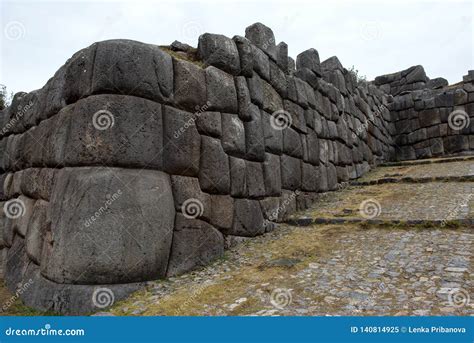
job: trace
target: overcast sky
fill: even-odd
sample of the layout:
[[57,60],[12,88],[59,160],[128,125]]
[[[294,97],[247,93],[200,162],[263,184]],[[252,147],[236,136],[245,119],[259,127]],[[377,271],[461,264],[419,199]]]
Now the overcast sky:
[[126,38],[154,44],[168,44],[176,39],[197,47],[198,36],[204,32],[219,33],[229,36],[244,35],[246,27],[255,22],[260,21],[273,29],[277,43],[284,40],[289,46],[289,52],[292,57],[309,48],[316,48],[319,52],[321,60],[336,55],[347,69],[353,66],[370,80],[376,76],[405,69],[413,65],[422,64],[430,78],[442,76],[452,83],[459,82],[469,69],[474,69],[474,52],[473,1],[380,1],[227,1],[10,1],[0,0],[1,39],[0,84],[5,84],[10,91],[30,91],[41,87],[73,53],[97,41],[115,38]]

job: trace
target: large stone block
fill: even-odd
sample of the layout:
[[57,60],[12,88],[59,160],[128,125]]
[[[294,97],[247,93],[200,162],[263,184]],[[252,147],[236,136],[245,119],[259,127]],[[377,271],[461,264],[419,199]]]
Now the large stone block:
[[462,135],[457,135],[453,136],[443,137],[444,149],[444,151],[449,154],[450,153],[454,153],[469,150],[469,141],[468,136]]
[[283,145],[283,134],[282,130],[278,129],[274,123],[276,118],[264,111],[262,111],[262,118],[264,135],[265,143],[265,151],[273,153],[279,155],[282,153]]
[[46,231],[50,231],[51,227],[50,212],[50,205],[47,201],[39,200],[35,202],[30,220],[29,219],[28,227],[25,238],[25,244],[26,252],[29,258],[35,263],[39,265],[41,261],[42,252],[44,235],[45,235]]
[[183,176],[176,175],[171,175],[171,182],[175,207],[176,211],[186,214],[195,218],[209,220],[211,216],[211,200],[210,195],[201,191],[198,178]]
[[188,176],[196,176],[199,170],[200,148],[200,136],[196,128],[194,116],[190,113],[173,108],[165,105],[163,116],[164,137],[163,138],[163,163],[164,169],[167,173]]
[[198,66],[190,62],[178,59],[174,59],[174,101],[177,106],[193,112],[198,108],[205,106],[207,101],[206,80],[204,70]]
[[245,33],[245,37],[258,47],[267,53],[273,60],[277,61],[277,52],[275,42],[275,38],[273,32],[270,28],[258,22],[246,28]]
[[287,190],[296,190],[300,188],[301,184],[301,162],[299,159],[285,155],[281,155],[281,169],[282,183],[282,187]]
[[189,219],[180,214],[176,214],[176,227],[173,236],[173,240],[169,264],[167,272],[167,276],[173,276],[178,275],[193,269],[198,266],[204,266],[213,260],[223,255],[224,251],[224,239],[222,234],[216,229],[209,224],[198,219]]
[[260,198],[266,196],[265,187],[264,177],[263,170],[263,164],[258,162],[246,161],[246,183],[248,192],[248,196],[252,198]]
[[265,231],[263,214],[258,200],[239,199],[235,199],[234,204],[234,218],[232,228],[229,230],[222,230],[226,234],[248,237],[253,237],[264,233]]
[[234,197],[244,197],[248,194],[246,182],[246,161],[242,159],[233,157],[229,157],[230,172],[231,182],[231,195]]
[[207,90],[207,98],[210,109],[219,111],[221,112],[238,113],[237,92],[236,92],[234,80],[232,76],[214,67],[210,66],[205,69]]
[[438,109],[436,108],[432,108],[434,109],[430,109],[424,110],[419,113],[419,119],[421,128],[422,127],[426,127],[434,125],[441,123],[440,113]]
[[226,113],[222,113],[222,145],[225,152],[231,155],[241,157],[245,156],[246,149],[245,130],[243,122],[239,119],[237,115],[233,114]]
[[129,40],[111,40],[98,43],[94,61],[94,67],[92,75],[91,94],[106,93],[114,93],[138,96],[159,101],[165,101],[171,96],[173,89],[173,65],[171,56],[164,52],[157,46]]
[[302,183],[301,187],[303,191],[307,191],[314,192],[318,191],[319,187],[319,168],[310,164],[306,163],[302,163]]
[[250,94],[251,100],[254,103],[259,106],[263,106],[263,100],[264,98],[262,80],[256,73],[252,73],[254,74],[249,78],[247,78],[248,86]]
[[303,151],[300,134],[291,128],[289,127],[283,130],[283,152],[288,155],[301,159],[303,158]]
[[240,59],[237,47],[233,40],[223,35],[217,34],[206,33],[199,36],[198,49],[198,54],[202,60],[207,65],[214,66],[227,72],[234,75],[238,75],[240,72]]
[[266,158],[263,164],[264,178],[265,187],[267,196],[280,196],[282,187],[281,178],[281,172],[280,159],[278,155],[274,155],[272,154],[266,153]]
[[84,168],[64,168],[59,171],[52,195],[51,204],[51,236],[48,249],[43,249],[41,264],[42,274],[51,280],[60,283],[87,284],[114,283],[123,283],[156,279],[165,276],[171,244],[175,213],[169,175],[159,171],[93,167]]
[[230,194],[230,188],[229,160],[219,140],[206,136],[202,136],[201,148],[201,159],[199,173],[199,180],[202,190],[208,193],[215,194]]
[[265,81],[262,80],[263,98],[263,110],[264,110],[270,113],[273,113],[277,111],[281,111],[283,108],[283,102],[281,97],[280,96],[270,84]]
[[237,47],[240,59],[241,74],[246,77],[251,77],[253,72],[253,60],[252,49],[250,41],[244,37],[238,36],[234,36],[233,39]]
[[296,68],[298,69],[303,68],[307,68],[318,75],[321,76],[321,71],[320,60],[319,55],[316,49],[311,48],[301,53],[297,56],[296,63]]
[[262,162],[265,158],[265,140],[262,120],[260,111],[258,107],[252,104],[250,108],[251,120],[247,122],[244,122],[245,134],[246,150],[246,154],[245,156],[247,159]]
[[231,229],[233,221],[234,205],[234,200],[231,196],[225,195],[211,195],[212,212],[211,213],[210,223],[214,226],[218,228],[225,229]]
[[305,110],[300,106],[290,101],[286,100],[284,100],[284,108],[286,112],[285,113],[290,115],[289,122],[292,126],[301,132],[307,132],[305,117]]
[[[64,164],[70,166],[99,164],[129,167],[150,167],[158,169],[163,169],[163,155],[169,151],[178,148],[183,151],[193,149],[185,144],[196,142],[185,138],[193,138],[192,133],[198,134],[192,122],[186,122],[191,118],[190,114],[167,107],[167,131],[164,138],[168,145],[163,153],[163,130],[162,107],[155,102],[135,97],[116,95],[98,95],[86,98],[77,102],[72,112],[66,112],[64,122],[56,117],[49,119],[67,128],[67,137],[63,146],[59,146],[63,140],[56,140],[49,148],[53,160],[60,159],[55,152],[64,149]],[[184,130],[185,123],[193,126]],[[181,128],[184,132],[181,137]],[[173,144],[168,142],[172,140]]]
[[207,112],[197,113],[196,116],[196,125],[197,129],[200,134],[206,135],[218,138],[220,138],[222,134],[221,116],[221,112],[213,112],[205,111]]
[[314,131],[310,131],[306,137],[307,146],[308,152],[308,160],[311,164],[315,165],[319,164],[320,160],[320,151],[319,140],[316,133]]
[[242,121],[248,121],[252,119],[251,111],[251,107],[254,106],[251,102],[250,92],[249,91],[245,77],[240,76],[235,78],[235,84],[237,93],[238,103],[239,111],[238,109],[239,116]]

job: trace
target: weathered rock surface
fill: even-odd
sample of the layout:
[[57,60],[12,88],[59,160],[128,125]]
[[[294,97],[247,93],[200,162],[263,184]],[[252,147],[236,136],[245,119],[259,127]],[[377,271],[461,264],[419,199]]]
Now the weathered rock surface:
[[273,31],[260,22],[246,28],[245,37],[205,34],[200,37],[197,50],[176,42],[172,44],[173,57],[158,46],[127,40],[113,40],[96,43],[74,54],[41,89],[28,93],[17,93],[9,107],[0,112],[2,127],[0,134],[0,200],[4,207],[0,220],[0,251],[6,284],[12,291],[29,276],[38,281],[21,297],[31,306],[66,313],[84,313],[93,309],[89,297],[99,285],[109,285],[120,298],[145,281],[182,273],[222,255],[223,249],[235,242],[271,231],[274,225],[298,209],[306,209],[319,193],[338,189],[342,183],[360,177],[378,164],[394,160],[424,158],[449,154],[469,154],[474,148],[474,91],[472,71],[458,84],[448,87],[443,79],[429,79],[421,66],[378,77],[372,82],[361,81],[334,56],[321,63],[316,49],[309,49],[298,55],[295,62],[289,55],[287,43],[276,44]]

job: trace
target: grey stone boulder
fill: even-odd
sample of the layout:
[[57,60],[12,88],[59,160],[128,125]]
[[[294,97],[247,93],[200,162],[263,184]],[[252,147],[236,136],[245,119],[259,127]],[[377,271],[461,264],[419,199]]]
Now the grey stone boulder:
[[321,76],[321,68],[319,54],[316,49],[311,48],[311,49],[306,50],[301,53],[297,56],[296,63],[296,69],[298,70],[302,68],[307,68],[316,74],[316,75]]
[[[171,183],[175,207],[176,211],[191,215],[198,219],[202,219],[209,220],[211,216],[211,200],[210,195],[201,191],[198,178],[175,175],[171,175]],[[198,211],[196,213],[192,208],[187,208],[188,204],[197,204]]]
[[296,190],[300,188],[301,184],[301,163],[302,163],[299,159],[285,155],[281,155],[281,168],[282,184],[282,188],[288,190]]
[[174,107],[164,106],[163,121],[164,132],[163,139],[163,163],[164,169],[167,173],[188,176],[196,176],[199,170],[200,156],[200,137],[195,124],[195,117],[190,113],[173,108]]
[[199,172],[199,181],[202,190],[208,193],[215,194],[229,194],[230,188],[229,159],[224,150],[219,140],[206,136],[202,136],[201,149],[201,158]]
[[157,46],[129,40],[111,40],[98,43],[95,54],[93,73],[89,74],[92,76],[91,94],[104,93],[114,93],[138,96],[158,101],[166,101],[172,95],[173,89],[173,65],[171,56],[164,52]]
[[211,195],[211,214],[210,223],[215,227],[219,229],[231,229],[233,221],[234,205],[234,200],[231,196],[227,195]]
[[253,76],[247,79],[250,96],[253,103],[259,106],[263,106],[263,97],[264,99],[262,79],[255,73],[254,72]]
[[51,237],[45,241],[49,241],[48,248],[43,248],[41,263],[41,271],[44,276],[53,282],[79,284],[124,283],[157,279],[165,276],[171,245],[175,214],[171,185],[169,176],[161,171],[94,167],[64,168],[59,171],[50,202],[57,205],[51,207]]
[[406,80],[406,83],[409,84],[419,82],[426,82],[429,80],[428,79],[425,72],[423,67],[420,65],[409,68],[410,72],[405,76]]
[[329,71],[338,70],[342,72],[344,69],[341,63],[337,57],[338,56],[332,56],[324,61],[320,64],[323,71]]
[[[132,45],[135,43],[123,41],[115,41],[108,44],[106,42],[100,43],[95,43],[90,46],[75,53],[66,63],[64,91],[63,95],[67,104],[73,103],[82,98],[91,94],[92,79],[95,67],[95,58],[99,44],[101,45],[100,54],[106,49],[118,49],[122,47],[124,52],[128,50],[124,47],[128,44]],[[145,97],[153,98],[153,91],[159,91],[156,76],[145,75],[149,78],[148,79],[157,88],[153,89],[144,90]],[[143,56],[144,56],[146,48],[138,44],[137,46]],[[116,63],[121,63],[116,55]],[[99,59],[98,65],[99,69],[102,66]],[[104,86],[106,82],[102,81],[100,85]],[[118,83],[125,81],[119,79]],[[111,65],[112,69],[117,66]],[[120,87],[120,83],[116,86]]]
[[285,42],[281,42],[276,46],[277,52],[277,61],[276,61],[278,66],[285,74],[289,74],[289,63],[288,50],[288,46]]
[[234,199],[234,218],[232,228],[229,230],[222,230],[225,234],[248,237],[253,237],[265,233],[263,214],[258,200],[240,199]]
[[[163,169],[163,130],[162,107],[155,102],[137,97],[114,95],[94,95],[78,101],[74,106],[72,111],[64,112],[62,121],[59,117],[54,117],[49,120],[56,122],[59,128],[67,129],[67,132],[52,132],[52,140],[47,137],[51,159],[56,160],[70,166],[93,165],[111,165],[129,167],[152,167],[158,169]],[[167,139],[173,139],[173,146],[166,148],[164,154],[178,146],[184,150],[189,149],[178,142],[173,136],[185,122],[190,115],[167,106],[168,115],[167,120],[168,130],[173,130],[165,135]],[[182,138],[187,137],[196,127],[187,129]],[[62,153],[64,157],[62,158],[58,154]]]
[[278,155],[271,154],[266,152],[266,158],[263,164],[264,180],[266,192],[267,196],[280,196],[282,188],[281,177],[280,159]]
[[431,109],[427,109],[420,112],[419,111],[419,116],[420,126],[422,127],[426,127],[441,123],[441,121],[439,109],[435,108]]
[[175,40],[170,44],[170,48],[173,52],[174,51],[190,52],[196,49],[185,43],[183,43],[177,40]]
[[225,152],[230,155],[240,157],[244,157],[246,149],[245,133],[245,129],[244,124],[237,115],[233,114],[226,113],[222,113],[222,146]]
[[196,121],[195,121],[198,132],[203,135],[206,135],[217,138],[220,138],[222,134],[221,113],[219,112],[215,112],[205,111],[207,112],[197,113],[196,116]]
[[231,195],[234,197],[244,197],[248,194],[246,182],[246,161],[242,159],[230,156],[229,159],[230,170],[231,182]]
[[241,75],[245,77],[251,77],[253,73],[253,60],[252,49],[250,41],[244,37],[240,36],[234,36],[233,39],[237,48],[239,55],[240,59]]
[[301,159],[303,158],[303,151],[300,134],[290,127],[283,130],[283,152],[288,155]]
[[241,71],[239,53],[235,42],[231,39],[223,35],[217,34],[206,33],[199,36],[198,49],[198,54],[202,61],[207,65],[214,66],[227,72],[233,75],[238,75]]
[[238,110],[239,116],[242,121],[249,121],[252,119],[251,108],[252,104],[250,94],[245,77],[240,76],[235,78],[235,84],[237,93],[238,103]]
[[213,260],[223,255],[224,251],[224,240],[223,236],[219,231],[209,224],[199,219],[189,219],[180,214],[176,214],[176,227],[173,236],[173,241],[167,274],[168,277],[181,274],[200,266],[204,266]]
[[251,104],[249,109],[251,120],[247,122],[244,122],[245,133],[246,151],[245,157],[250,160],[256,161],[263,162],[265,158],[265,141],[261,113],[259,109],[256,105]]
[[237,93],[235,87],[234,80],[232,76],[212,66],[205,68],[207,90],[207,94],[209,109],[219,111],[221,112],[238,113]]
[[26,252],[30,260],[39,265],[41,261],[42,250],[43,246],[43,239],[46,231],[50,230],[51,221],[50,220],[50,205],[47,201],[39,200],[35,202],[31,217],[29,221],[28,227],[25,238],[25,246]]
[[204,70],[198,66],[190,62],[178,59],[173,59],[174,77],[174,103],[179,107],[193,112],[197,109],[201,108],[207,104],[206,80]]
[[302,163],[302,182],[301,187],[303,191],[315,192],[318,191],[319,187],[319,168],[310,164],[306,163]]
[[275,38],[273,32],[270,28],[266,26],[258,22],[246,28],[245,33],[245,37],[248,39],[259,48],[264,51],[275,61],[277,60],[277,51],[275,43]]
[[263,110],[264,110],[270,113],[273,113],[277,111],[281,111],[283,108],[283,102],[281,97],[271,85],[265,81],[262,80],[263,100]]
[[265,151],[273,153],[279,155],[282,153],[283,145],[283,134],[282,130],[276,129],[272,124],[273,119],[271,115],[264,111],[261,111],[262,117],[263,128],[265,144]]
[[248,192],[247,195],[251,198],[261,198],[266,195],[264,179],[263,164],[258,162],[246,161],[246,184]]

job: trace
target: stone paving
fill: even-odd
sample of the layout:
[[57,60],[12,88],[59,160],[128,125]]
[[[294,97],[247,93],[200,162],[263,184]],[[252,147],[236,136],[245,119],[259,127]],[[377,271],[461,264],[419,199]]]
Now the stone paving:
[[[225,257],[200,270],[167,280],[150,282],[146,290],[138,292],[126,301],[116,304],[106,315],[254,315],[258,316],[301,315],[474,315],[474,285],[473,262],[474,231],[471,225],[415,227],[343,224],[339,225],[313,225],[302,227],[279,225],[276,230],[261,237],[246,240],[226,253]],[[376,218],[454,219],[473,218],[473,182],[444,182],[415,184],[386,184],[370,186],[351,186],[340,191],[324,194],[311,209],[295,216],[360,217],[360,203],[368,199],[376,199],[381,205]],[[472,161],[412,165],[402,172],[412,175],[466,175],[472,172]],[[393,172],[395,167],[384,167],[373,172],[375,176]]]
[[473,191],[474,182],[434,182],[428,183],[402,184],[404,183],[375,185],[361,187],[357,186],[349,187],[338,192],[328,193],[309,210],[297,214],[293,217],[334,218],[375,218],[381,220],[452,220],[472,217],[474,200]]
[[460,161],[446,163],[426,164],[409,164],[401,166],[396,166],[380,167],[368,173],[357,181],[367,181],[390,177],[391,178],[395,178],[410,177],[415,178],[436,177],[445,176],[443,177],[458,176],[470,176],[474,175],[474,160]]
[[333,226],[292,227],[283,227],[267,236],[250,241],[228,252],[225,260],[219,261],[204,269],[165,281],[152,282],[146,292],[140,292],[130,299],[115,306],[111,313],[118,315],[474,315],[474,305],[471,299],[474,291],[474,280],[472,276],[472,264],[474,235],[471,229],[394,229],[376,228],[364,229],[354,226]]

